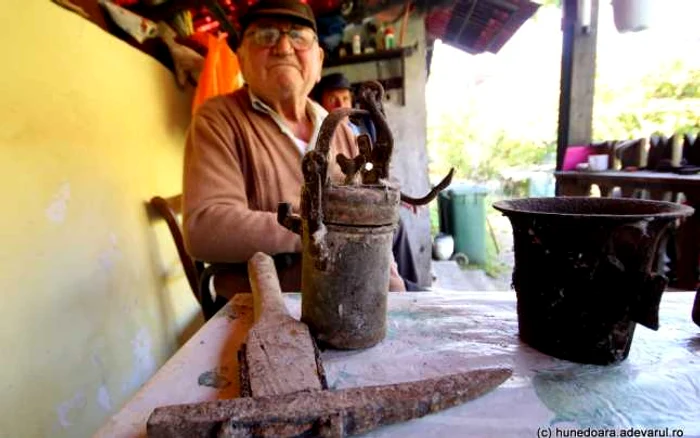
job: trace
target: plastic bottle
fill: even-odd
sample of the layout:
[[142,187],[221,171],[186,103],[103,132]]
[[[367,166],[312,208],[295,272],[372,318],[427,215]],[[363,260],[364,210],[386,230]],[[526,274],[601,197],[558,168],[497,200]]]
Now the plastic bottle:
[[376,33],[375,40],[376,44],[376,48],[379,52],[380,51],[384,49],[385,29],[386,31],[385,26],[382,22]]
[[362,53],[361,40],[360,36],[361,35],[357,34],[353,36],[352,43],[352,51],[353,55],[358,55]]
[[392,27],[387,27],[385,31],[384,42],[384,48],[387,50],[395,48],[395,39],[394,32]]

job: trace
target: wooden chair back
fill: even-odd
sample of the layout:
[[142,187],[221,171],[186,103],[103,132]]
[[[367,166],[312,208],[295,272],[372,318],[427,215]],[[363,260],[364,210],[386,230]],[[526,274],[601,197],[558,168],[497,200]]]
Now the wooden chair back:
[[[174,241],[181,262],[191,289],[202,310],[205,320],[211,319],[227,302],[226,298],[217,294],[212,295],[210,288],[210,282],[216,275],[226,275],[230,278],[236,276],[239,280],[236,284],[236,293],[249,292],[249,284],[247,278],[247,263],[219,263],[209,264],[193,259],[187,252],[185,248],[180,219],[182,211],[182,194],[166,198],[154,196],[149,202],[154,211],[165,220]],[[285,291],[300,291],[301,258],[300,254],[278,254],[273,256],[278,273],[281,286]]]
[[200,289],[200,281],[204,269],[204,263],[194,260],[187,252],[185,248],[180,220],[182,209],[181,204],[183,195],[179,194],[168,198],[164,198],[159,196],[154,196],[149,202],[154,211],[165,220],[174,242],[189,285],[198,303],[202,304]]

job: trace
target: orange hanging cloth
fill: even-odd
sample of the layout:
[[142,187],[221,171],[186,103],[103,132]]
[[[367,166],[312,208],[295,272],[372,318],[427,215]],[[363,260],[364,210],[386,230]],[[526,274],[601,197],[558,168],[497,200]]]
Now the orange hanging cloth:
[[204,62],[204,66],[200,74],[192,105],[192,114],[194,114],[199,106],[206,100],[211,97],[230,93],[243,86],[243,81],[237,57],[227,44],[225,34],[218,38],[208,33],[195,33],[191,37],[197,40],[207,47],[207,54]]

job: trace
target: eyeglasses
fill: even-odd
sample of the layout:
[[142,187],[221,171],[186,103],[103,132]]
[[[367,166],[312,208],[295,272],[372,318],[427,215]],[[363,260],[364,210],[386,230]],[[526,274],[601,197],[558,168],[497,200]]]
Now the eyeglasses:
[[308,50],[316,40],[316,36],[312,29],[306,28],[294,28],[284,31],[274,27],[262,27],[251,30],[245,36],[252,36],[254,43],[260,47],[269,48],[273,47],[277,45],[282,35],[287,35],[292,47],[296,50]]

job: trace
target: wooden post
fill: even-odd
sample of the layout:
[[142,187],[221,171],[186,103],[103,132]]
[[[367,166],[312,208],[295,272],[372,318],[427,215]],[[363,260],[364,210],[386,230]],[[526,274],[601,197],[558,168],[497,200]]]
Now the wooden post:
[[563,41],[561,72],[561,86],[557,151],[557,170],[562,170],[566,148],[569,144],[590,144],[592,137],[593,99],[596,67],[595,63],[596,53],[599,0],[591,0],[591,13],[590,26],[583,27],[577,17],[579,0],[563,0],[563,17],[562,21]]
[[408,19],[410,14],[411,2],[412,1],[408,0],[405,3],[400,33],[398,44],[398,47],[404,47],[404,41],[407,28],[408,24]]

